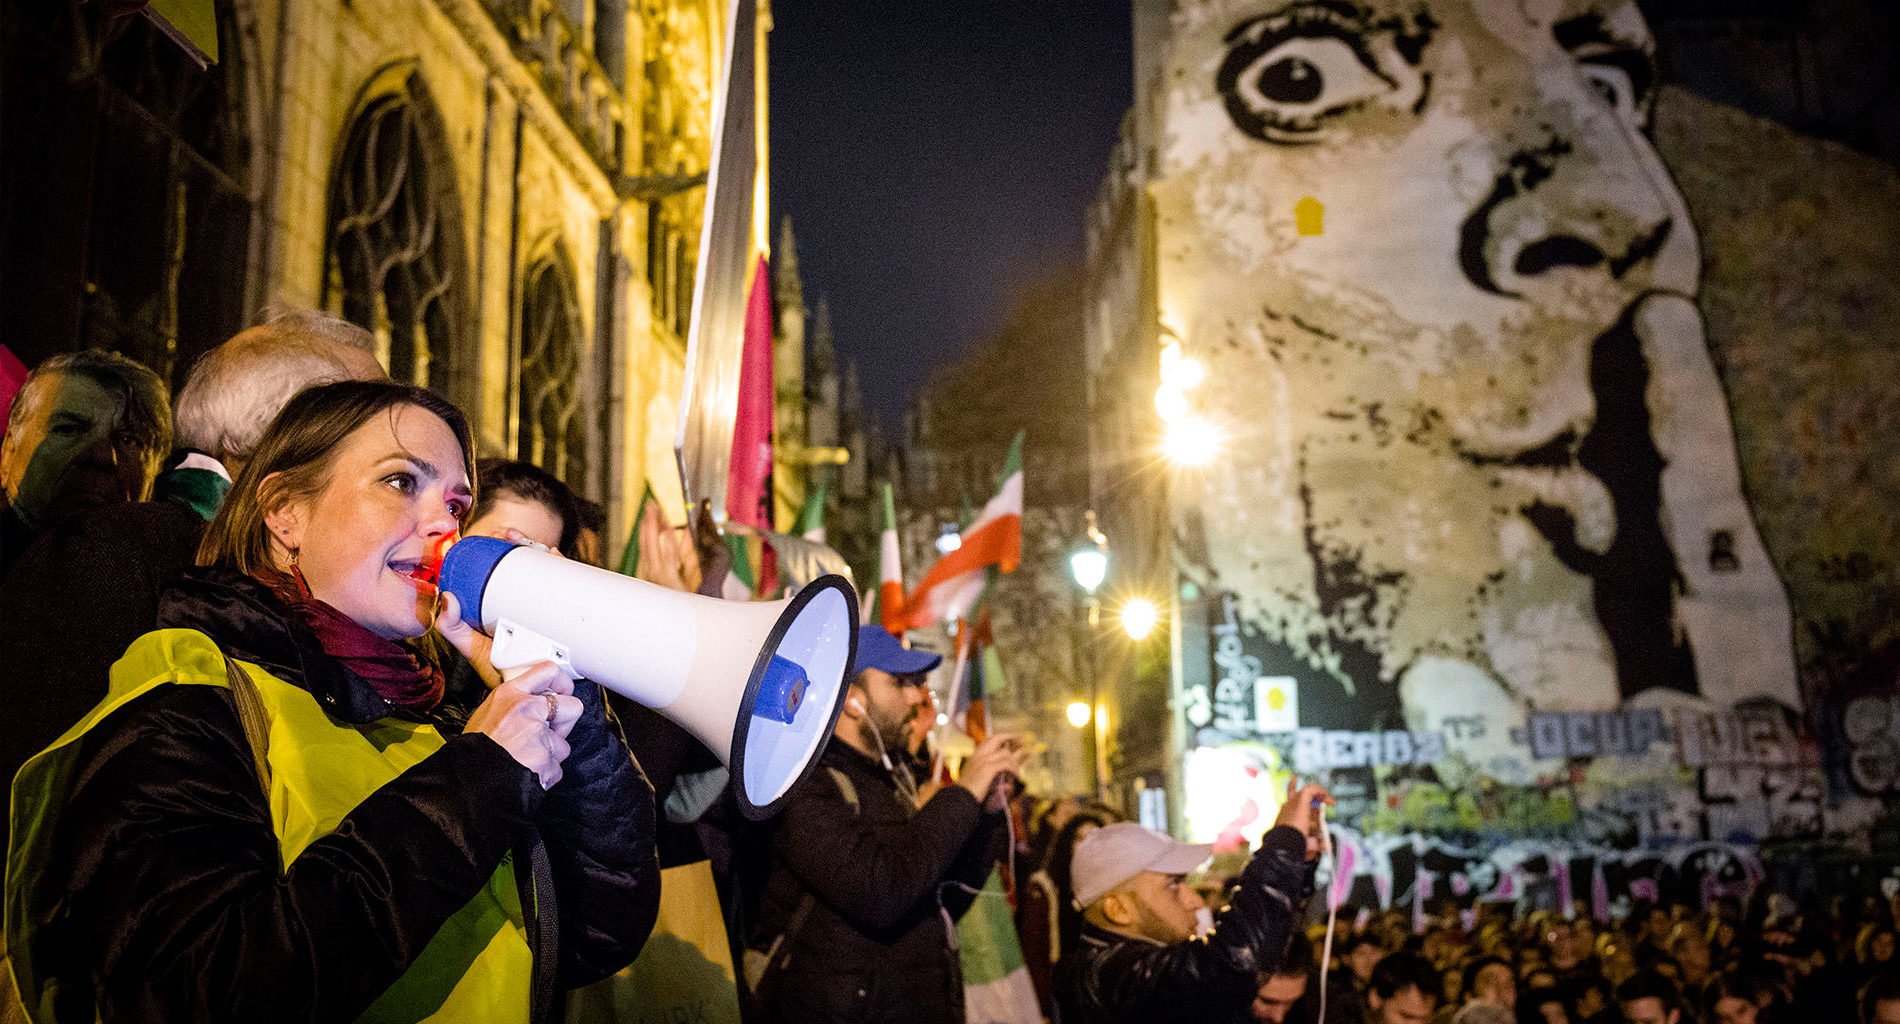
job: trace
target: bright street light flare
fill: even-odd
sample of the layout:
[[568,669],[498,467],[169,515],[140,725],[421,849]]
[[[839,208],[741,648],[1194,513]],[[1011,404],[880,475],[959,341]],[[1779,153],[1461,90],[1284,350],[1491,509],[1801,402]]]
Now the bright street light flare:
[[1206,374],[1205,366],[1200,361],[1190,357],[1184,357],[1176,364],[1174,386],[1183,392],[1192,391],[1205,381]]
[[1160,611],[1153,602],[1144,598],[1133,598],[1124,604],[1120,616],[1123,629],[1130,638],[1137,641],[1143,640],[1152,634],[1160,619]]
[[1220,432],[1204,418],[1193,416],[1169,423],[1163,442],[1163,452],[1170,462],[1183,467],[1201,467],[1210,464],[1218,454],[1222,443]]
[[1091,717],[1091,708],[1088,703],[1081,701],[1073,701],[1066,708],[1067,719],[1071,726],[1080,729],[1087,725]]
[[1180,389],[1164,383],[1155,393],[1155,402],[1157,414],[1163,422],[1173,424],[1183,419],[1190,413],[1186,397]]

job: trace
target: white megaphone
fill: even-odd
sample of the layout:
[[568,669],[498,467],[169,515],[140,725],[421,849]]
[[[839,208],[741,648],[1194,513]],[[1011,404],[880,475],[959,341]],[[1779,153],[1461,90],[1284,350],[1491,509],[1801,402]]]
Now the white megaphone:
[[839,716],[856,647],[856,594],[842,576],[828,575],[811,582],[790,598],[772,603],[728,601],[673,590],[552,554],[541,548],[488,537],[467,537],[454,544],[443,559],[438,586],[457,598],[463,620],[494,638],[492,662],[502,672],[546,659],[576,678],[587,678],[660,713],[694,735],[726,763],[742,813],[755,820],[772,815],[815,766]]

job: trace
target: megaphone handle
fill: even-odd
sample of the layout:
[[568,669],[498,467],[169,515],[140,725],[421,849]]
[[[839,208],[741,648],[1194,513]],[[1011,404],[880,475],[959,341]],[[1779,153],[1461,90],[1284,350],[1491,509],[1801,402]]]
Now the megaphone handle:
[[544,661],[553,662],[572,679],[579,679],[580,675],[571,665],[565,648],[550,638],[504,618],[496,623],[490,655],[491,664],[505,681],[511,681],[526,672],[531,666]]

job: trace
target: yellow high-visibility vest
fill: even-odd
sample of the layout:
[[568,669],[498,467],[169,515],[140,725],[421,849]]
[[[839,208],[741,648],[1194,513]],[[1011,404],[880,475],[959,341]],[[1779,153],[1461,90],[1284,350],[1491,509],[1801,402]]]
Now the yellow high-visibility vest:
[[[51,1022],[57,980],[44,977],[34,962],[33,936],[57,893],[44,891],[41,882],[82,736],[127,703],[163,685],[230,686],[222,652],[208,636],[195,630],[167,629],[146,634],[112,667],[108,697],[50,746],[27,762],[14,782],[11,807],[12,837],[5,895],[5,958],[15,989],[32,1021]],[[267,721],[268,802],[283,864],[287,866],[312,842],[332,832],[355,807],[382,786],[441,748],[445,740],[433,726],[389,718],[356,727],[330,719],[308,692],[241,660],[235,664],[255,684]],[[527,1022],[533,965],[511,859],[506,858],[481,891],[447,921],[399,979],[359,1019],[368,1022],[458,1021]]]

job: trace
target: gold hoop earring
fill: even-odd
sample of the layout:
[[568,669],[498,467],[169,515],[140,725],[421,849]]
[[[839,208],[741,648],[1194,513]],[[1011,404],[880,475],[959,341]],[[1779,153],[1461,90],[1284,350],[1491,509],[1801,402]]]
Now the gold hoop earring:
[[290,553],[290,573],[301,595],[307,598],[313,596],[299,565],[300,550],[292,549]]

